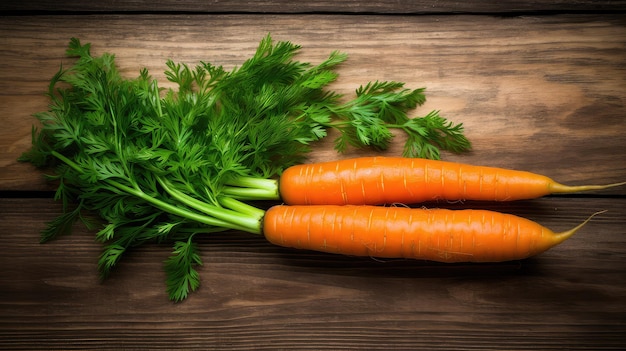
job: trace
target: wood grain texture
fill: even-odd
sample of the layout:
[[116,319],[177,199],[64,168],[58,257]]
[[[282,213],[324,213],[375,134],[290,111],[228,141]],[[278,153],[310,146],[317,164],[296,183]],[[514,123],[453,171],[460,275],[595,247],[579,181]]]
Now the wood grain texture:
[[[1,236],[0,277],[0,349],[172,349],[222,350],[227,349],[366,349],[545,350],[616,350],[626,348],[626,285],[625,200],[606,199],[546,198],[496,206],[500,210],[528,217],[557,230],[568,229],[599,208],[610,208],[609,212],[597,217],[570,240],[532,259],[498,264],[436,264],[418,261],[392,260],[380,261],[291,250],[273,246],[260,237],[237,233],[224,233],[199,240],[204,265],[200,270],[203,286],[187,300],[179,305],[169,302],[164,291],[163,260],[169,255],[170,247],[163,245],[147,245],[130,253],[108,280],[99,283],[95,265],[101,247],[93,241],[93,233],[78,225],[74,234],[43,245],[36,244],[38,231],[60,211],[60,205],[45,199],[0,199],[0,232],[13,234]],[[488,208],[495,205],[473,205]]]
[[[16,163],[16,158],[29,147],[33,113],[46,109],[45,91],[48,81],[61,65],[72,62],[63,54],[72,35],[92,44],[95,55],[108,51],[116,54],[122,74],[135,77],[141,67],[146,67],[163,83],[166,58],[191,64],[204,60],[230,68],[240,64],[253,53],[259,40],[270,31],[276,40],[289,40],[304,46],[300,59],[318,63],[335,49],[350,54],[349,61],[339,69],[340,77],[332,88],[350,95],[359,85],[375,80],[398,80],[406,82],[408,87],[427,87],[428,103],[414,112],[416,117],[437,109],[452,121],[465,123],[467,135],[474,145],[474,152],[464,156],[444,155],[448,160],[528,170],[548,175],[562,182],[573,184],[618,182],[626,179],[625,91],[626,81],[626,63],[624,56],[626,41],[626,22],[623,16],[593,15],[499,18],[480,16],[400,16],[336,16],[314,15],[128,16],[71,16],[5,17],[0,20],[0,45],[7,50],[1,51],[0,116],[5,127],[0,130],[0,190],[39,190],[49,188],[42,182],[41,174],[28,165]],[[338,156],[332,149],[332,139],[317,146],[311,161],[359,155],[371,151],[352,151]],[[401,152],[402,135],[388,152],[396,155]],[[625,194],[624,187],[602,192],[608,194]]]
[[[189,1],[184,7],[177,1],[104,1],[96,2],[55,1],[53,8],[66,14],[40,15],[53,7],[50,1],[2,2],[0,22],[0,248],[0,350],[133,350],[137,349],[262,350],[324,349],[409,350],[626,350],[626,189],[501,204],[471,203],[456,204],[436,203],[427,206],[487,208],[522,215],[558,231],[568,229],[598,210],[609,209],[563,244],[530,260],[497,264],[435,264],[430,262],[343,257],[276,247],[255,236],[232,231],[199,239],[204,264],[199,270],[203,286],[182,304],[167,301],[162,264],[172,251],[170,245],[145,245],[127,254],[108,281],[99,282],[96,265],[101,248],[91,232],[77,224],[75,234],[43,245],[37,243],[40,230],[62,210],[52,199],[30,198],[39,191],[54,189],[42,181],[42,172],[14,160],[29,147],[32,113],[46,109],[45,89],[54,72],[72,62],[63,55],[70,36],[92,43],[93,53],[115,52],[123,75],[134,76],[145,66],[163,83],[166,58],[194,65],[203,59],[232,69],[252,54],[261,38],[270,31],[276,40],[289,40],[304,46],[300,59],[318,63],[336,48],[349,54],[349,62],[339,68],[340,78],[333,87],[344,94],[371,80],[401,80],[409,87],[427,87],[428,103],[414,112],[417,117],[437,108],[447,118],[464,124],[475,151],[462,156],[445,154],[447,160],[523,169],[543,173],[568,184],[604,183],[626,181],[626,94],[626,19],[622,13],[602,14],[597,11],[624,11],[624,1],[516,1],[459,3],[446,1],[308,2],[264,1]],[[330,140],[317,145],[311,161],[370,154],[356,149],[337,156]],[[472,13],[505,13],[513,16],[455,15],[457,11]],[[403,140],[400,135],[387,154],[398,155]],[[544,11],[572,11],[578,14],[535,16]],[[375,15],[366,13],[432,13],[428,15]]]
[[35,11],[54,12],[157,12],[234,13],[371,13],[401,14],[456,13],[499,13],[593,11],[626,11],[626,1],[621,0],[617,1],[565,1],[561,0],[539,1],[510,0],[498,1],[478,1],[462,2],[447,0],[379,0],[375,1],[353,0],[332,1],[326,0],[299,2],[288,0],[256,1],[229,0],[217,1],[192,0],[183,2],[174,0],[165,0],[151,1],[141,0],[119,1],[110,0],[96,1],[64,0],[25,0],[0,3],[0,11],[15,12]]

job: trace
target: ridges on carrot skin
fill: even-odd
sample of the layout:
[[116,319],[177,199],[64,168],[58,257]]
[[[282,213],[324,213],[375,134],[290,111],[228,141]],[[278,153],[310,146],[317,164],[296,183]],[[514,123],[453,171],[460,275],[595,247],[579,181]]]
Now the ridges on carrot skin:
[[266,212],[263,231],[268,241],[281,246],[354,256],[389,258],[406,258],[445,262],[496,262],[522,259],[539,254],[561,243],[573,235],[594,216],[602,212],[595,213],[573,229],[558,233],[527,219],[512,215],[483,210],[422,209],[399,207],[359,206],[317,206],[291,206],[279,205],[271,208]]
[[626,182],[604,185],[568,186],[557,183],[549,177],[529,172],[432,160],[391,157],[364,157],[359,158],[311,164],[298,165],[285,170],[280,179],[280,194],[285,203],[293,205],[329,204],[339,205],[348,204],[358,205],[365,204],[374,205],[398,202],[405,203],[416,203],[437,200],[463,200],[508,201],[536,198],[554,193],[567,193],[594,190],[599,190],[626,184]]

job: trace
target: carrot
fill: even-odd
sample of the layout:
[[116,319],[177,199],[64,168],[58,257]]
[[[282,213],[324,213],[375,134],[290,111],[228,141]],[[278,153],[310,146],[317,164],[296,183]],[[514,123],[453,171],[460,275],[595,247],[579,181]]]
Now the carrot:
[[276,205],[265,213],[263,232],[268,241],[280,246],[354,256],[367,256],[385,258],[403,258],[420,259],[443,262],[496,262],[523,259],[544,252],[569,238],[595,215],[590,216],[586,221],[574,228],[564,232],[556,233],[530,220],[513,215],[484,210],[419,209],[402,207],[317,205],[309,206]]
[[606,185],[593,185],[569,186],[558,183],[547,177],[529,172],[424,159],[393,157],[364,157],[337,161],[292,166],[283,173],[279,181],[280,196],[285,203],[293,205],[328,204],[351,204],[355,205],[366,204],[374,205],[379,204],[404,203],[408,204],[436,200],[471,200],[506,201],[536,198],[550,194],[598,190],[626,184],[626,182]]

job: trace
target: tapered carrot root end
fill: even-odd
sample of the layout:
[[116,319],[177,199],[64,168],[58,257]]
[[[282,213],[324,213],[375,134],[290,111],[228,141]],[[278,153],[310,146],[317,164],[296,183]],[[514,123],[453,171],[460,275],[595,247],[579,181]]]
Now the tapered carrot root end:
[[602,214],[608,211],[609,210],[603,210],[592,214],[584,221],[575,227],[569,230],[563,232],[557,233],[555,233],[555,241],[556,239],[555,245],[559,244],[566,240],[572,236],[579,230],[584,226],[593,218],[598,215]]
[[626,185],[626,182],[620,182],[618,183],[609,184],[603,185],[590,185],[570,186],[558,183],[551,183],[549,187],[550,193],[555,194],[559,194],[580,192],[596,190],[602,190],[615,187]]

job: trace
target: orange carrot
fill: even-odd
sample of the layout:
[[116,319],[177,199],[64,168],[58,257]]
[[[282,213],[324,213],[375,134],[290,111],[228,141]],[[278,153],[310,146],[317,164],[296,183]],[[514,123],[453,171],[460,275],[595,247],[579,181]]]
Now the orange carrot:
[[284,202],[291,205],[332,204],[338,205],[345,204],[381,204],[402,203],[409,204],[434,200],[472,200],[505,201],[535,198],[550,194],[597,190],[626,184],[626,182],[606,185],[593,185],[571,186],[560,184],[545,176],[528,172],[432,160],[394,157],[365,157],[337,161],[299,165],[288,168],[281,176],[279,186],[280,195]]
[[281,246],[355,256],[367,256],[385,258],[407,258],[446,262],[494,262],[523,259],[543,252],[567,239],[591,219],[593,215],[573,229],[560,233],[556,233],[532,221],[513,215],[484,210],[419,209],[402,207],[313,205],[309,206],[295,206],[279,205],[270,208],[265,214],[263,232],[268,241]]

